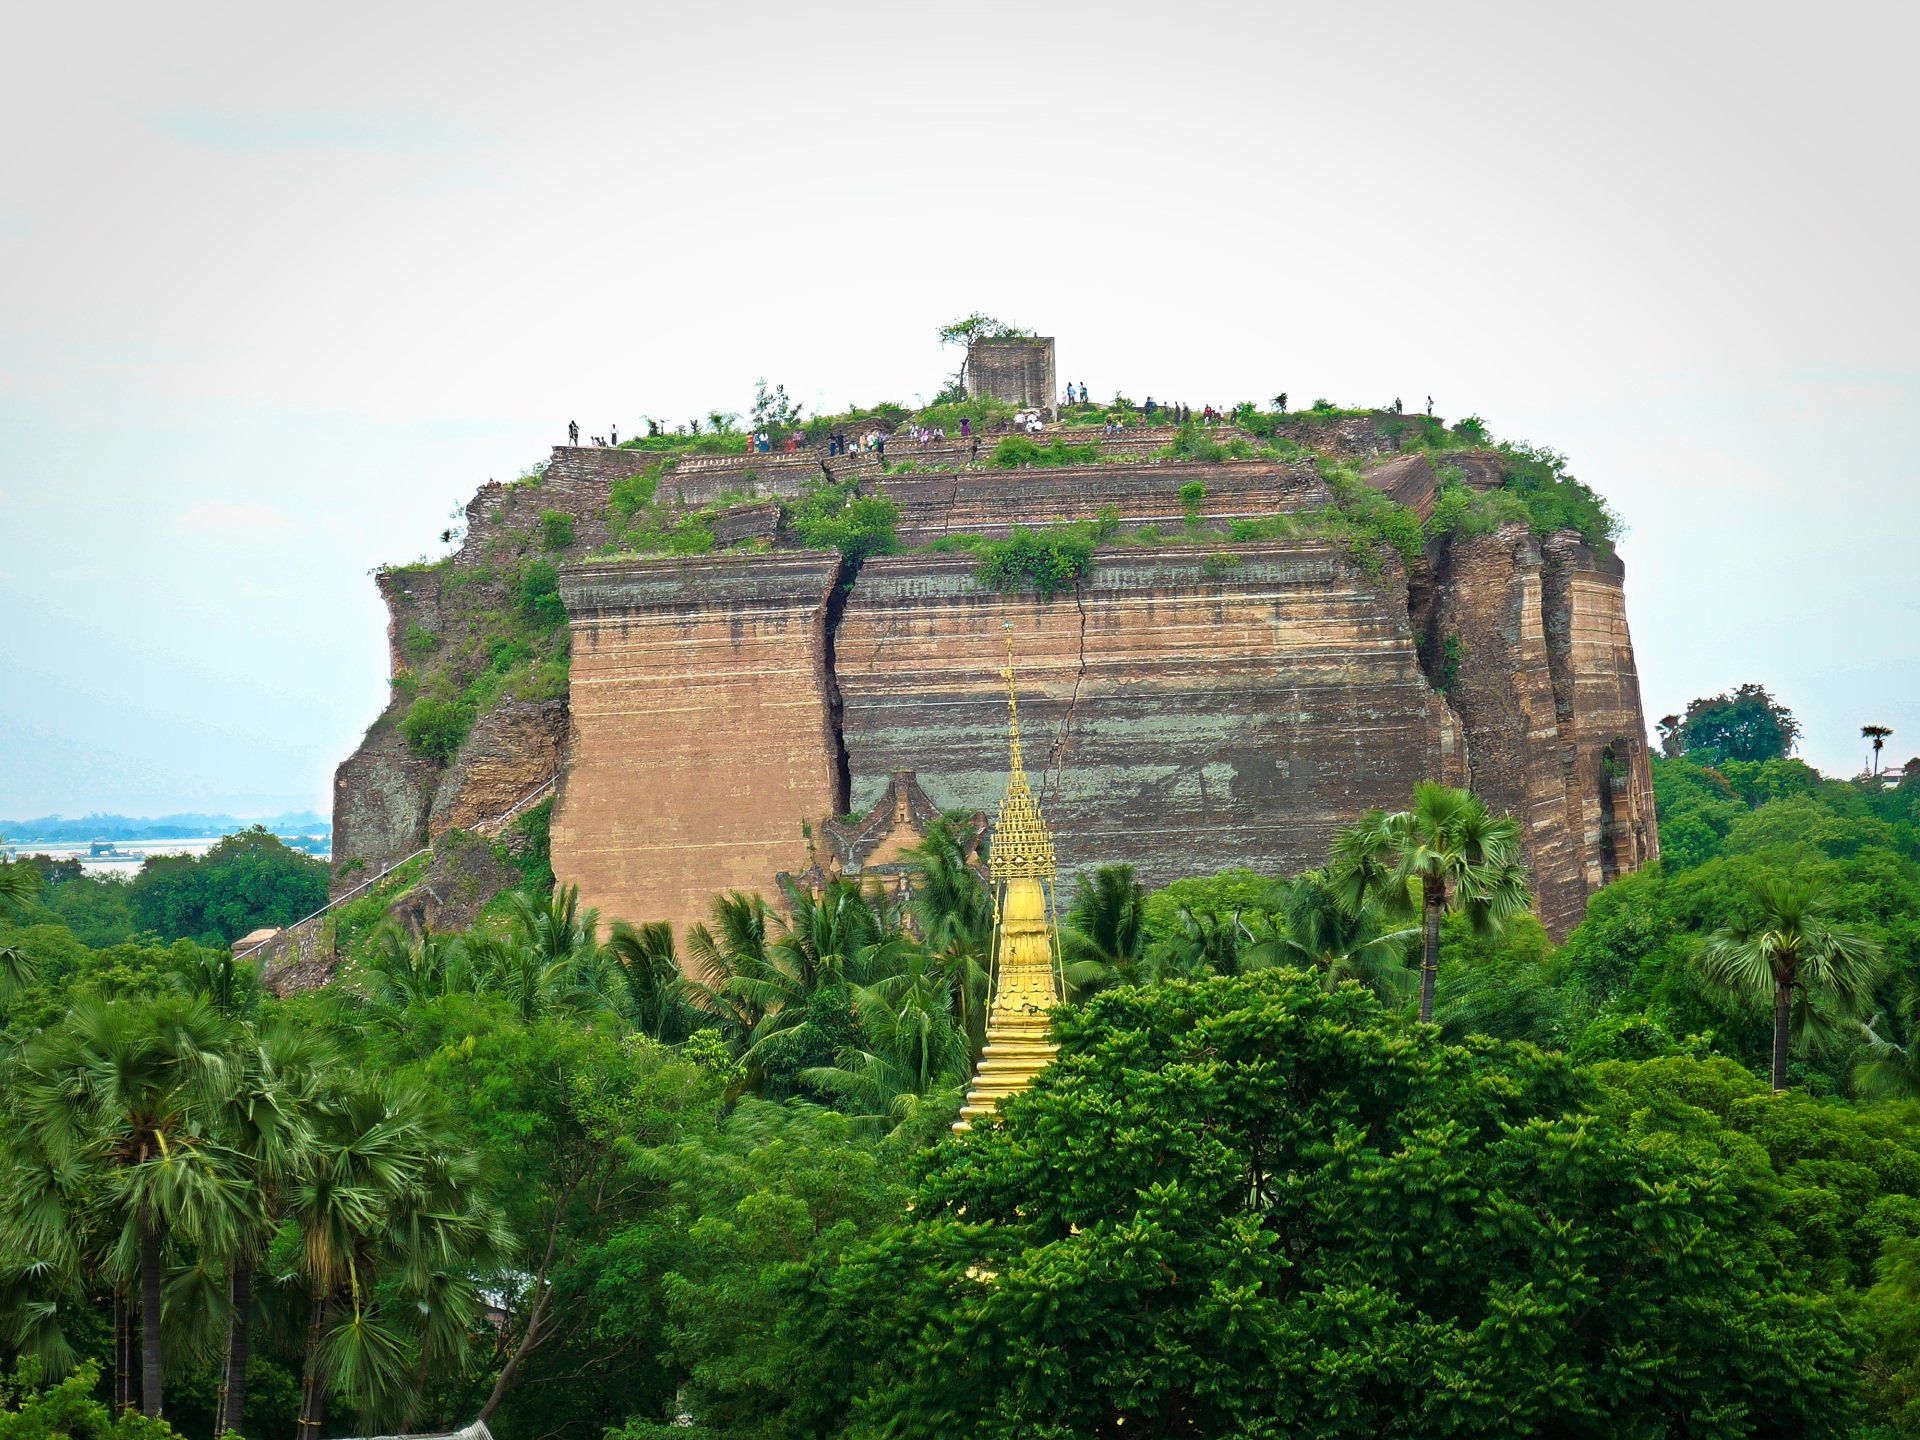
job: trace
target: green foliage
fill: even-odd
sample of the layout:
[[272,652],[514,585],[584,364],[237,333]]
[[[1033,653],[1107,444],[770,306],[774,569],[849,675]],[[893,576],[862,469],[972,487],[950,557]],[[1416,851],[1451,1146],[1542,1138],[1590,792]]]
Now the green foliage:
[[1560,1059],[1483,1040],[1459,1048],[1386,1017],[1370,995],[1287,972],[1113,991],[1056,1022],[1062,1054],[1034,1088],[965,1140],[941,1147],[900,1230],[844,1257],[826,1279],[822,1325],[859,1325],[858,1364],[847,1369],[856,1432],[915,1436],[1121,1433],[1243,1435],[1679,1434],[1694,1415],[1765,1415],[1772,1433],[1844,1437],[1852,1419],[1852,1337],[1834,1306],[1776,1263],[1767,1195],[1692,1146],[1644,1142]]
[[614,527],[617,531],[630,523],[638,512],[653,504],[660,480],[666,471],[668,462],[660,459],[639,473],[612,482],[609,492],[610,513],[616,523]]
[[573,517],[565,511],[549,510],[542,513],[540,520],[541,541],[543,548],[549,551],[560,551],[572,546],[575,539],[575,526]]
[[18,1362],[12,1380],[0,1378],[0,1440],[175,1440],[179,1433],[163,1420],[146,1417],[135,1411],[125,1411],[116,1416],[98,1396],[99,1367],[93,1363],[82,1364],[58,1384],[41,1385],[38,1366],[24,1359]]
[[529,560],[519,567],[514,579],[514,600],[520,616],[531,625],[544,629],[563,625],[566,618],[564,604],[559,595],[557,568],[547,560]]
[[1396,554],[1402,564],[1411,567],[1424,551],[1425,538],[1418,515],[1368,484],[1351,464],[1322,460],[1319,471],[1336,498],[1335,507],[1299,517],[1302,522],[1328,537],[1345,542],[1353,558],[1374,573],[1378,573],[1388,552]]
[[1243,437],[1233,436],[1223,439],[1217,438],[1199,421],[1187,421],[1177,428],[1174,438],[1163,453],[1170,458],[1216,463],[1232,460],[1252,458],[1254,452],[1252,445]]
[[1525,506],[1534,531],[1542,536],[1564,528],[1576,530],[1601,553],[1607,553],[1620,530],[1619,519],[1596,493],[1568,473],[1566,456],[1545,448],[1512,441],[1499,447],[1503,470],[1502,493],[1518,499]]
[[1422,635],[1416,643],[1419,659],[1435,690],[1443,694],[1451,693],[1458,680],[1460,666],[1466,655],[1464,643],[1457,633],[1448,633],[1436,643],[1431,637]]
[[1058,435],[1044,445],[1029,436],[1016,434],[1004,437],[997,443],[990,457],[990,463],[1001,468],[1016,468],[1028,466],[1056,466],[1097,464],[1101,456],[1098,443],[1070,444]]
[[429,629],[415,622],[410,622],[406,629],[403,645],[404,652],[410,660],[417,662],[425,660],[440,643],[439,636]]
[[966,345],[977,339],[1027,338],[1034,333],[978,312],[974,312],[940,327],[938,337],[941,345]]
[[448,763],[458,751],[474,721],[474,709],[458,699],[421,695],[412,704],[400,723],[402,734],[415,754],[440,764]]
[[810,548],[838,550],[849,561],[857,563],[874,554],[891,553],[898,548],[895,532],[899,514],[898,504],[883,495],[860,495],[857,481],[815,484],[787,508],[789,520],[802,543]]
[[127,890],[135,927],[169,939],[187,938],[213,945],[226,944],[258,926],[284,927],[318,909],[327,899],[327,864],[295,851],[259,826],[221,839],[202,856],[149,856]]
[[1199,480],[1185,482],[1179,489],[1179,498],[1183,509],[1191,511],[1197,509],[1203,502],[1207,493],[1205,483]]
[[1279,882],[1246,868],[1233,868],[1208,877],[1177,879],[1145,895],[1142,926],[1150,942],[1170,942],[1180,937],[1182,913],[1219,918],[1241,917],[1270,929],[1285,900]]
[[1002,592],[1035,591],[1048,600],[1075,587],[1092,565],[1096,547],[1112,538],[1118,527],[1117,512],[1109,511],[1093,522],[1058,522],[1037,530],[1016,524],[1004,540],[986,540],[969,537],[966,546],[979,558],[975,577],[983,587]]
[[1707,766],[1726,761],[1761,762],[1784,759],[1792,753],[1801,729],[1790,710],[1775,701],[1763,685],[1750,683],[1739,686],[1733,693],[1695,699],[1676,723],[1663,720],[1663,747],[1669,756],[1684,755]]

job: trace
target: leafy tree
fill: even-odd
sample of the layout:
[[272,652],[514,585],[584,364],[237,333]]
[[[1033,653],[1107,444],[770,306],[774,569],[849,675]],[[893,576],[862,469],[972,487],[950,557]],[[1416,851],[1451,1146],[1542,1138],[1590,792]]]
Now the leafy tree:
[[1432,1020],[1441,941],[1441,918],[1451,909],[1463,914],[1477,932],[1492,932],[1525,909],[1531,896],[1520,858],[1520,830],[1513,817],[1495,816],[1471,793],[1431,782],[1417,784],[1412,808],[1398,813],[1371,811],[1335,841],[1333,873],[1350,909],[1357,910],[1367,897],[1377,899],[1389,915],[1420,913],[1422,941],[1419,1013],[1421,1021]]
[[1818,882],[1789,878],[1770,878],[1753,886],[1755,910],[1716,932],[1701,954],[1701,967],[1712,981],[1772,1012],[1771,1079],[1776,1092],[1786,1088],[1789,1049],[1797,1031],[1803,1044],[1823,1005],[1845,1018],[1855,1016],[1875,977],[1881,956],[1871,940],[1829,920],[1833,899]]
[[1669,756],[1685,755],[1711,765],[1726,760],[1761,761],[1782,759],[1790,755],[1802,730],[1789,710],[1775,701],[1764,686],[1750,683],[1739,686],[1734,692],[1694,700],[1664,741]]
[[854,1337],[853,1351],[819,1388],[849,1396],[855,1435],[1444,1436],[1729,1434],[1844,1437],[1855,1391],[1850,1335],[1836,1309],[1769,1253],[1769,1196],[1743,1173],[1680,1143],[1644,1143],[1561,1058],[1483,1040],[1458,1048],[1390,1017],[1358,986],[1328,991],[1300,971],[1110,991],[1058,1021],[1062,1055],[1031,1091],[938,1152],[898,1232],[846,1253],[819,1282],[819,1332]]
[[164,1420],[149,1418],[126,1410],[116,1414],[97,1398],[98,1369],[90,1364],[82,1365],[57,1384],[42,1387],[35,1366],[23,1361],[10,1380],[0,1376],[0,1440],[177,1440],[177,1433]]
[[212,945],[225,945],[259,926],[289,926],[327,903],[327,863],[293,850],[259,826],[223,838],[202,856],[151,856],[131,883],[130,900],[137,927],[170,938],[191,938]]
[[770,392],[763,377],[756,381],[755,393],[751,409],[752,429],[779,432],[793,429],[800,424],[803,406],[791,400],[782,384],[778,384]]
[[966,346],[979,339],[1023,338],[1031,336],[1032,332],[988,316],[980,312],[975,312],[940,327],[938,337],[941,346],[956,345]]

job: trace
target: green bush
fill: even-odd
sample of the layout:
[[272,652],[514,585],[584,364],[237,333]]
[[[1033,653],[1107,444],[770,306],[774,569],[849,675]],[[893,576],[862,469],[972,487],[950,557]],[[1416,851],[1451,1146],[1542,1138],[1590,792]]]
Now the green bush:
[[549,551],[563,550],[572,546],[575,539],[575,522],[571,515],[563,511],[549,510],[542,513],[540,524],[543,548]]
[[1168,458],[1196,460],[1208,463],[1219,463],[1227,460],[1252,458],[1253,448],[1245,438],[1234,436],[1224,440],[1213,438],[1199,422],[1187,421],[1179,427],[1172,441],[1163,453]]
[[895,530],[899,514],[898,504],[884,496],[861,496],[854,481],[817,484],[788,506],[786,515],[803,544],[810,548],[839,550],[847,560],[858,563],[870,555],[890,553],[898,548]]
[[552,563],[544,560],[533,560],[521,565],[514,582],[515,604],[522,618],[543,629],[563,625],[566,620],[565,608],[558,591],[558,570]]
[[1184,509],[1191,511],[1197,509],[1205,499],[1207,491],[1204,483],[1197,479],[1184,483],[1179,490],[1179,499]]
[[451,760],[470,730],[474,717],[472,709],[458,700],[422,695],[414,701],[401,723],[401,731],[409,747],[419,756],[443,764]]
[[630,522],[635,513],[651,504],[655,498],[659,482],[667,467],[667,461],[656,462],[643,471],[613,482],[609,491],[609,504],[613,515],[618,522],[616,529]]
[[1041,445],[1029,436],[1013,435],[1000,439],[991,457],[991,464],[1001,468],[1017,468],[1027,466],[1056,466],[1094,464],[1100,460],[1100,446],[1096,443],[1070,445],[1057,436],[1046,445]]
[[1109,507],[1097,521],[1056,523],[1038,530],[1016,525],[1006,539],[979,542],[971,547],[978,557],[977,579],[984,587],[1002,592],[1032,590],[1049,599],[1074,587],[1091,567],[1096,547],[1113,536],[1118,527],[1118,513]]
[[424,660],[440,642],[437,634],[416,622],[410,622],[407,627],[403,644],[403,649],[408,658],[416,662]]

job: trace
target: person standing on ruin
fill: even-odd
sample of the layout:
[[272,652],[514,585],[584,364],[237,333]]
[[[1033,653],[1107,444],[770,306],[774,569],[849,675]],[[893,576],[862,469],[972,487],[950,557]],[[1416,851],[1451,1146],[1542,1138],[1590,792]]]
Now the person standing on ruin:
[[618,447],[617,428],[617,424],[610,425],[610,446]]
[[1426,401],[1426,413],[1430,418],[1433,414],[1433,397],[1429,394]]
[[568,426],[569,442],[570,446],[578,447],[579,433],[577,422],[570,421]]

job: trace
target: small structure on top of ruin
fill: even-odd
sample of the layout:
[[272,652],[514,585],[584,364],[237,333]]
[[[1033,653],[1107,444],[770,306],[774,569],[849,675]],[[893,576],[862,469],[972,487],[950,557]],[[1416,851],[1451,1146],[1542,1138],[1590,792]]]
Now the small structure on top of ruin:
[[991,399],[1022,408],[1038,409],[1051,419],[1059,396],[1055,363],[1055,341],[1053,337],[1017,336],[972,339],[967,348],[966,387],[969,397]]

